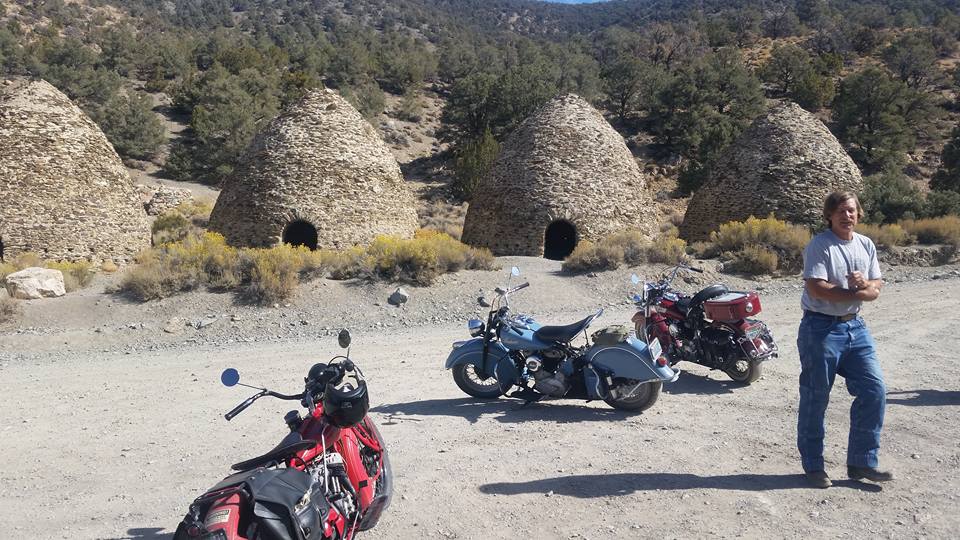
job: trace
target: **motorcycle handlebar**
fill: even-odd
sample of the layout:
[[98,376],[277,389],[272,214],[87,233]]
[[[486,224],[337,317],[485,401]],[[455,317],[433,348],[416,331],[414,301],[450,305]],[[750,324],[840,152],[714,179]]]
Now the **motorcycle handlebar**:
[[228,421],[232,420],[237,415],[248,407],[261,396],[266,395],[265,391],[248,398],[240,404],[230,411],[223,416]]

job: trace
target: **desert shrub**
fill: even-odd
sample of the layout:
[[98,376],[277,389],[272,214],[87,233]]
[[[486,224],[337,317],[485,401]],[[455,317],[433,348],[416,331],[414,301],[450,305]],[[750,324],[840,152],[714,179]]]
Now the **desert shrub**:
[[623,250],[618,246],[602,242],[595,243],[585,240],[578,243],[574,250],[564,261],[561,269],[566,272],[579,273],[593,271],[613,270],[623,264]]
[[716,257],[721,253],[714,243],[705,241],[696,241],[689,245],[687,251],[691,254],[700,259],[708,259]]
[[365,251],[364,257],[354,257],[346,262],[360,268],[360,277],[371,279],[382,279],[407,282],[422,285],[430,284],[439,274],[467,269],[491,269],[495,261],[489,251],[479,250],[465,245],[446,234],[437,231],[423,230],[418,231],[413,239],[408,240],[385,236],[378,236]]
[[254,249],[244,250],[240,256],[239,265],[247,279],[241,290],[241,295],[250,302],[261,304],[272,303],[286,299],[292,296],[298,283],[300,271],[303,267],[304,255],[302,249],[285,244],[268,249]]
[[467,205],[451,203],[443,200],[434,200],[426,205],[418,209],[419,223],[420,227],[424,229],[431,229],[445,233],[455,239],[460,240],[462,233],[463,225],[466,213]]
[[9,263],[0,263],[0,282],[2,282],[7,275],[17,271],[17,268],[13,264]]
[[626,263],[629,267],[646,262],[647,253],[649,242],[647,236],[637,231],[628,230],[612,234],[604,239],[603,243],[618,250],[621,254],[619,258],[621,262]]
[[932,190],[927,195],[924,205],[923,213],[924,217],[939,217],[949,215],[960,215],[960,192],[952,191],[944,191]]
[[911,235],[898,224],[880,225],[864,224],[862,223],[857,225],[857,232],[868,237],[878,246],[884,248],[895,246],[909,245],[912,241]]
[[211,203],[190,200],[182,203],[175,207],[164,212],[158,216],[151,226],[153,244],[158,245],[169,242],[180,241],[191,235],[200,235],[207,224],[212,208]]
[[65,261],[63,262],[46,262],[45,267],[52,269],[59,270],[63,275],[65,291],[71,292],[89,285],[95,275],[91,263],[87,261],[83,261],[69,262]]
[[674,264],[686,261],[688,258],[686,254],[686,242],[683,240],[674,236],[661,236],[653,241],[648,249],[647,258],[648,262]]
[[901,224],[906,231],[916,237],[918,242],[922,244],[950,244],[956,247],[960,247],[960,217],[956,216],[942,216],[944,217],[915,220],[905,220]]
[[191,290],[203,285],[216,289],[229,289],[239,285],[241,277],[238,270],[238,254],[236,249],[228,246],[221,234],[209,233],[189,236],[182,241],[167,243],[140,253],[137,258],[137,265],[126,272],[120,286],[121,291],[143,301],[166,297],[178,292]]
[[116,272],[119,268],[116,263],[109,259],[103,261],[100,267],[100,271],[107,273],[112,273]]
[[772,216],[762,219],[751,216],[743,222],[729,222],[721,225],[719,230],[711,233],[711,240],[720,252],[738,253],[748,246],[762,246],[775,252],[778,258],[778,265],[781,269],[791,271],[798,270],[802,263],[802,251],[810,239],[810,233],[806,228],[781,221]]
[[0,324],[13,321],[20,311],[19,306],[16,301],[6,296],[0,297]]
[[779,259],[776,253],[762,246],[756,245],[747,245],[734,254],[733,263],[733,269],[743,273],[752,275],[771,274],[775,272],[778,268]]
[[869,176],[865,178],[863,191],[860,196],[860,201],[863,207],[866,221],[873,223],[893,223],[903,219],[914,219],[922,212],[924,200],[919,189],[912,184],[907,176],[893,171]]
[[13,259],[12,263],[16,270],[20,270],[32,267],[44,267],[44,261],[38,254],[30,252],[25,252],[18,255]]
[[597,242],[581,241],[574,250],[564,261],[562,268],[565,272],[577,273],[593,271],[613,270],[625,263],[630,267],[647,262],[654,263],[668,263],[673,264],[687,260],[685,241],[676,237],[672,228],[667,233],[650,240],[642,232],[631,230],[618,232],[610,235]]

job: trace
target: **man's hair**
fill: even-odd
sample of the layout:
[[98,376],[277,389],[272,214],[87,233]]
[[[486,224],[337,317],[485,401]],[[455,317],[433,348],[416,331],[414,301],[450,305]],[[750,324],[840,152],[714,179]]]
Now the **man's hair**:
[[828,195],[824,202],[823,211],[823,216],[829,226],[832,226],[830,219],[831,215],[840,205],[849,200],[853,200],[856,206],[858,215],[858,221],[864,217],[864,213],[862,207],[856,194],[847,190],[842,192],[833,192]]

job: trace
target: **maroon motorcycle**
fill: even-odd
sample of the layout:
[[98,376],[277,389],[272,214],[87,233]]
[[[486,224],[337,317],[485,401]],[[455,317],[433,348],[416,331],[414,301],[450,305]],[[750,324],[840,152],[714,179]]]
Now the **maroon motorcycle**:
[[672,283],[680,270],[702,273],[704,270],[680,264],[673,268],[669,275],[656,282],[646,282],[633,275],[632,280],[635,285],[642,284],[642,292],[633,298],[638,310],[633,319],[638,337],[646,341],[655,337],[660,343],[667,359],[673,365],[681,361],[688,361],[725,372],[732,380],[744,384],[750,384],[761,378],[763,361],[778,356],[778,348],[768,327],[761,321],[751,318],[761,312],[760,298],[756,292],[731,291],[723,284],[712,285],[691,296],[674,289]]

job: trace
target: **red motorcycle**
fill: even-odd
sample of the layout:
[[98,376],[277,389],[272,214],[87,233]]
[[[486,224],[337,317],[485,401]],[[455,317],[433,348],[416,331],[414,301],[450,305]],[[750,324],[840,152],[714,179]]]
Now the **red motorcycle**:
[[[176,531],[173,540],[350,540],[359,532],[373,528],[390,503],[392,492],[392,474],[383,439],[368,414],[369,402],[366,383],[348,354],[310,367],[303,393],[287,395],[239,383],[239,373],[231,368],[224,371],[220,379],[227,386],[244,386],[260,390],[224,416],[229,421],[261,397],[269,396],[284,400],[300,401],[309,413],[303,418],[297,409],[283,416],[290,432],[274,449],[260,456],[232,465],[232,469],[239,472],[227,477],[194,501]],[[349,347],[350,334],[343,330],[340,337],[341,347]]]
[[[761,321],[750,318],[761,312],[760,298],[756,292],[731,291],[723,284],[712,285],[691,296],[687,295],[672,288],[672,283],[681,269],[702,273],[703,270],[680,264],[676,266],[669,275],[656,282],[643,282],[643,293],[633,296],[638,310],[631,320],[635,323],[637,335],[646,341],[653,337],[657,338],[670,364],[687,361],[724,371],[734,381],[750,385],[761,377],[763,361],[778,356],[778,348],[768,327]],[[636,286],[642,281],[635,275],[631,278]]]

